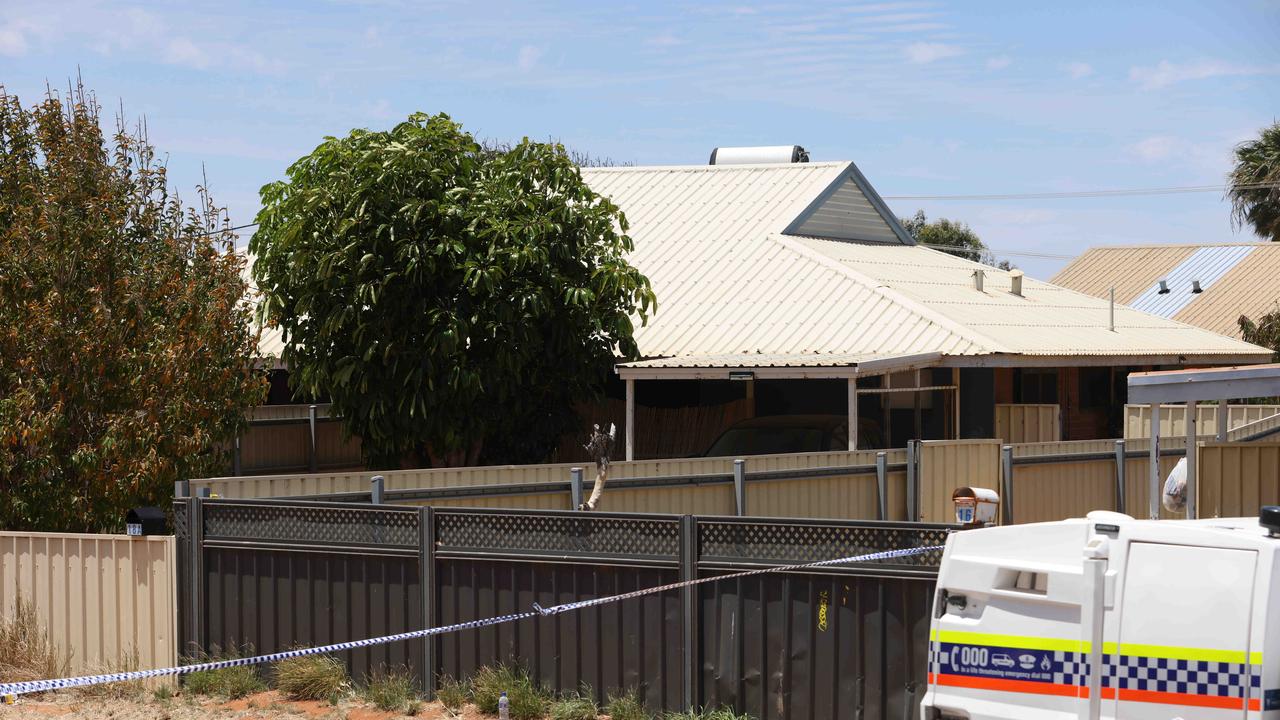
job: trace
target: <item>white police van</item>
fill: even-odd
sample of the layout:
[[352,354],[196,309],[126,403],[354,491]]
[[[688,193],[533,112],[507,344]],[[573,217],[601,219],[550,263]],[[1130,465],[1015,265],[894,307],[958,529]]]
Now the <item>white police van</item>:
[[1118,513],[1096,512],[1083,519],[956,532],[949,538],[940,570],[930,635],[929,684],[921,709],[924,720],[999,718],[1132,718],[1136,720],[1256,718],[1280,719],[1280,568],[1275,559],[1280,542],[1280,508],[1267,507],[1258,518],[1142,522]]

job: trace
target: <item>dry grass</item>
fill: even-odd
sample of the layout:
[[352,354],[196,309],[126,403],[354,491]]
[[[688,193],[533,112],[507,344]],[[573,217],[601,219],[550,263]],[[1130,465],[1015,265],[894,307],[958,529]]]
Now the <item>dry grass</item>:
[[41,623],[35,605],[18,596],[13,615],[8,617],[0,617],[0,682],[20,682],[65,677],[70,664],[70,656],[60,654],[48,637],[46,629]]
[[286,659],[275,664],[276,686],[286,697],[295,700],[325,700],[335,703],[350,692],[351,684],[344,664],[336,658],[328,655],[313,655]]
[[361,693],[366,700],[381,710],[397,712],[408,709],[418,698],[411,675],[406,668],[379,671],[366,678],[366,684]]
[[608,697],[606,711],[611,720],[650,720],[651,717],[640,698],[638,691],[633,688],[623,693],[615,695],[611,693]]
[[[265,684],[252,666],[236,666],[212,670],[208,670],[191,673],[184,676],[183,686],[186,691],[194,695],[215,695],[234,700],[265,690]],[[225,659],[235,659],[242,656],[237,649],[233,648],[221,656],[202,655],[189,660],[194,663]],[[253,655],[253,648],[247,645],[244,649],[245,655]]]
[[[79,688],[78,692],[85,697],[112,699],[126,699],[135,697],[142,694],[145,690],[144,682],[139,680],[121,682],[107,683]],[[104,664],[94,668],[89,674],[107,674],[136,671],[140,668],[140,662],[139,655],[135,649],[124,654],[119,662]]]

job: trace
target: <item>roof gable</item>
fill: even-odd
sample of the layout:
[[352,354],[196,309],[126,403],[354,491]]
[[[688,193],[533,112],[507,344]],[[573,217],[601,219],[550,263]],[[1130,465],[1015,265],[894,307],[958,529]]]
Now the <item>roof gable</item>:
[[874,189],[853,163],[849,163],[842,176],[813,201],[785,230],[785,234],[832,239],[915,245],[915,241],[905,230]]

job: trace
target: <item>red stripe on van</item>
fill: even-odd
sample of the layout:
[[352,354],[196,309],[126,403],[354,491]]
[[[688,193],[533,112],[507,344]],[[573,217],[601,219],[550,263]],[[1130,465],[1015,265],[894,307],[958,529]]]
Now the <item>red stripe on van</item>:
[[1087,697],[1087,688],[1077,686],[1033,681],[1012,680],[949,674],[936,674],[931,677],[932,684],[983,690],[1025,693],[1072,697]]
[[1245,708],[1244,698],[1167,692],[1137,690],[1133,689],[1119,689],[1118,694],[1118,700],[1126,701],[1191,706],[1239,710]]

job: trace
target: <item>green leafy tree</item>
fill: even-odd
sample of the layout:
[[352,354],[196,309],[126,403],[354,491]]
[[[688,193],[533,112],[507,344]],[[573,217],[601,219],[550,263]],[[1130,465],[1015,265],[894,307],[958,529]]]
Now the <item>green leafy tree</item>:
[[995,257],[974,231],[965,223],[944,218],[929,222],[924,210],[918,210],[912,218],[900,218],[900,223],[918,243],[948,252],[967,259],[1008,270],[1014,267],[1008,260],[996,261]]
[[223,216],[202,191],[200,209],[186,209],[167,188],[165,167],[158,165],[144,134],[119,127],[110,142],[104,137],[95,100],[77,87],[64,102],[52,95],[29,110],[0,87],[0,499],[0,528],[89,532],[121,525],[127,508],[167,502],[175,480],[218,472],[226,465],[225,442],[244,426],[245,411],[263,396],[266,380],[251,366],[256,340],[251,334],[240,264]]
[[1237,228],[1249,225],[1260,236],[1272,241],[1280,241],[1280,121],[1262,129],[1257,139],[1242,143],[1235,148],[1236,163],[1229,175],[1229,185],[1227,194],[1232,203],[1232,219]]
[[1273,360],[1280,363],[1280,304],[1277,304],[1272,310],[1259,318],[1256,322],[1242,314],[1238,320],[1242,338],[1246,341],[1273,350]]
[[358,434],[370,465],[393,468],[407,459],[434,466],[543,459],[563,432],[578,425],[571,405],[596,393],[616,357],[636,357],[632,317],[646,319],[655,302],[649,281],[625,260],[632,246],[624,216],[612,202],[588,189],[575,164],[560,145],[525,141],[508,148],[483,148],[446,115],[415,114],[388,132],[357,130],[342,138],[331,137],[288,169],[288,179],[263,187],[259,229],[249,246],[257,258],[253,269],[267,315],[283,330],[283,357],[296,389],[330,399],[351,433]]

